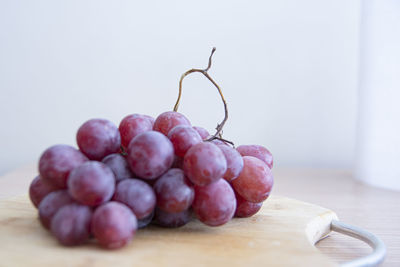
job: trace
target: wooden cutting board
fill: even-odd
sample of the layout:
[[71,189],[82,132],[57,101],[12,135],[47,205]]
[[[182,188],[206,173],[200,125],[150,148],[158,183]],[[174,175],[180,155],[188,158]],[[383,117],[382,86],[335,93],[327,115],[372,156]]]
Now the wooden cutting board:
[[113,266],[117,267],[132,266],[144,267],[179,266],[249,266],[337,266],[313,246],[317,241],[329,233],[329,226],[332,219],[336,219],[335,213],[327,209],[314,205],[283,197],[272,196],[267,200],[259,213],[251,218],[235,219],[221,227],[207,227],[196,220],[178,229],[168,229],[152,226],[138,231],[133,241],[127,246],[118,250],[108,251],[100,248],[94,243],[72,248],[59,245],[49,232],[42,228],[37,218],[37,211],[33,207],[27,196],[20,196],[0,201],[0,266],[8,267],[17,266],[29,266],[36,267],[51,266],[59,267],[80,266],[84,267],[99,266]]

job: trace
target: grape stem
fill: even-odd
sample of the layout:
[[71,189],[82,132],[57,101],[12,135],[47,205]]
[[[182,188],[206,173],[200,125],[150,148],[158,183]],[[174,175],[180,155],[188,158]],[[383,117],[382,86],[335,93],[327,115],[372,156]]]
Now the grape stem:
[[120,154],[124,156],[127,156],[128,155],[126,150],[121,144],[120,149]]
[[209,57],[208,64],[207,68],[203,69],[191,69],[182,74],[182,75],[179,82],[179,91],[177,100],[174,107],[173,111],[177,112],[178,110],[179,105],[182,93],[182,86],[184,78],[189,74],[197,72],[203,74],[217,89],[222,101],[224,105],[224,118],[221,123],[217,124],[216,131],[216,133],[206,140],[204,141],[211,141],[217,139],[230,144],[234,146],[233,142],[230,141],[222,138],[222,131],[225,124],[228,118],[228,112],[227,103],[221,90],[218,84],[212,79],[208,73],[208,70],[211,68],[212,64],[212,57],[216,49],[214,46]]

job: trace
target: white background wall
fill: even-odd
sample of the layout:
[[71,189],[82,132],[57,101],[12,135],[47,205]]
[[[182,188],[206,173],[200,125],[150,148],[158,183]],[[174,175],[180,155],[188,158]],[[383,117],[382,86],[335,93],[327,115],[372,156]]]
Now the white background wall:
[[[350,167],[353,163],[357,96],[357,69],[358,55],[359,1],[286,0],[282,1],[138,1],[58,1],[0,0],[0,174],[13,169],[22,164],[35,161],[46,147],[58,143],[75,144],[75,133],[80,124],[92,117],[104,117],[118,124],[122,117],[131,113],[146,113],[154,116],[173,107],[177,93],[177,84],[181,73],[192,67],[205,67],[212,46],[218,47],[210,73],[221,86],[229,103],[230,118],[226,126],[224,136],[238,144],[257,143],[265,145],[274,153],[276,166]],[[195,125],[204,125],[210,130],[222,119],[223,109],[215,89],[199,75],[194,75],[186,81],[181,109]]]

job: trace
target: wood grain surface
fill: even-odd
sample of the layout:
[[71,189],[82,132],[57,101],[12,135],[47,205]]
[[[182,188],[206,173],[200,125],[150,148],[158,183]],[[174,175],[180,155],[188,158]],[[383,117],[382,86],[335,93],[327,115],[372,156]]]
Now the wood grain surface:
[[[387,247],[387,255],[381,267],[396,267],[400,266],[400,192],[392,191],[369,186],[360,182],[352,177],[351,171],[345,170],[307,169],[278,169],[274,171],[275,179],[274,194],[283,195],[316,204],[330,209],[335,211],[341,221],[358,226],[371,232],[380,237]],[[336,233],[332,233],[329,237],[324,239],[316,244],[318,248],[336,262],[340,263],[366,255],[371,252],[370,247],[364,243],[355,239]]]
[[[382,238],[388,248],[388,254],[382,266],[400,266],[400,192],[380,189],[365,185],[353,179],[350,171],[344,170],[318,169],[274,169],[275,183],[272,195],[283,195],[319,205],[334,210],[342,221],[356,225],[372,232]],[[333,232],[326,238],[316,244],[317,248],[335,262],[342,262],[370,253],[370,248],[361,242]],[[30,182],[36,174],[36,165],[30,164],[0,177],[0,200],[26,193]]]
[[100,248],[93,242],[83,246],[71,248],[59,245],[49,232],[42,228],[37,218],[37,212],[32,206],[26,195],[0,201],[0,234],[1,238],[0,249],[0,266],[57,266],[61,267],[76,266],[141,266],[145,267],[168,266],[228,266],[299,266],[299,261],[306,266],[336,266],[333,262],[319,252],[313,245],[318,240],[329,232],[330,221],[337,217],[332,211],[310,204],[282,197],[271,197],[265,204],[258,214],[250,218],[234,219],[222,227],[208,227],[196,220],[191,222],[183,227],[175,229],[168,229],[152,226],[138,231],[133,241],[128,246],[111,252]]

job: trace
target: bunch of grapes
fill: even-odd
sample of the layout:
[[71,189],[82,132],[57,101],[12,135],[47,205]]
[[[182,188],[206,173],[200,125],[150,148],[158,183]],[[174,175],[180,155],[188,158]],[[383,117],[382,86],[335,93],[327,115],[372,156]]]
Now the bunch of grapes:
[[273,163],[272,155],[265,147],[257,145],[244,145],[234,148],[229,141],[210,135],[206,129],[192,125],[184,115],[175,111],[169,111],[161,114],[155,119],[147,115],[134,114],[124,117],[118,127],[108,120],[102,119],[92,119],[84,123],[78,130],[76,138],[79,149],[66,145],[55,145],[44,151],[39,160],[39,174],[32,182],[29,189],[30,200],[39,211],[40,223],[53,234],[61,244],[68,246],[79,245],[94,237],[100,246],[111,249],[119,248],[127,244],[134,236],[137,230],[151,224],[167,227],[179,227],[186,224],[195,217],[206,225],[213,226],[223,225],[234,217],[248,217],[256,214],[271,192],[273,181],[271,170]]

